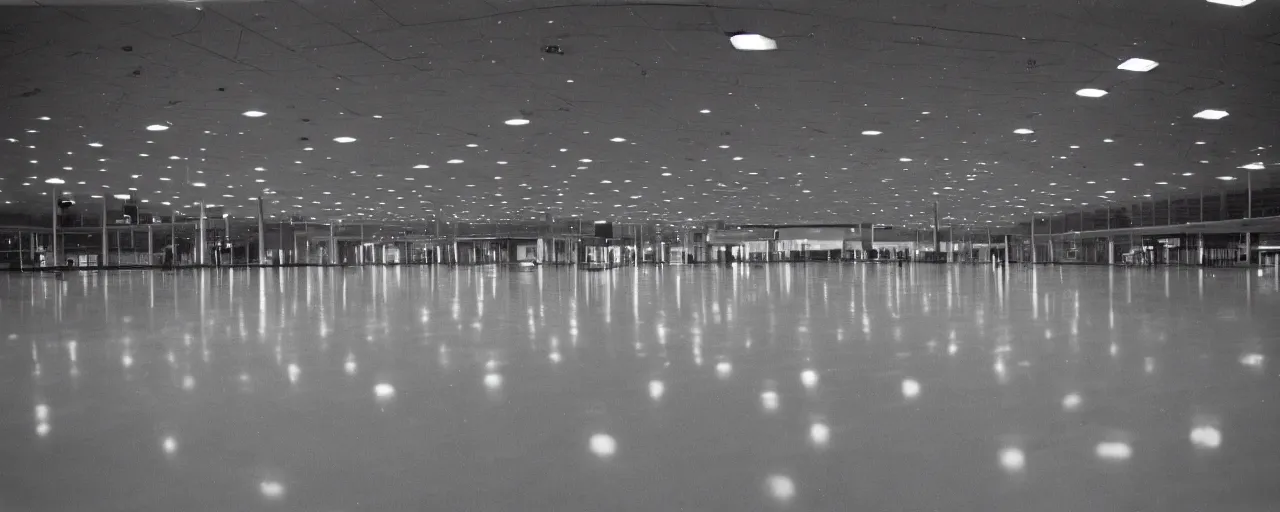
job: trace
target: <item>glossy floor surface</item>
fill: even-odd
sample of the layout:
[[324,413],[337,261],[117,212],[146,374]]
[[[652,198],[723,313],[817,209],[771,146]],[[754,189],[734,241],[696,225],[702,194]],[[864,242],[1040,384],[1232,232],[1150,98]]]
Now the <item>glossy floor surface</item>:
[[529,272],[492,268],[396,268],[114,272],[40,276],[0,273],[0,509],[28,511],[355,511],[756,511],[1280,511],[1280,384],[1276,365],[1280,304],[1275,271],[1058,267],[897,266],[856,264],[627,268],[600,273],[550,268]]

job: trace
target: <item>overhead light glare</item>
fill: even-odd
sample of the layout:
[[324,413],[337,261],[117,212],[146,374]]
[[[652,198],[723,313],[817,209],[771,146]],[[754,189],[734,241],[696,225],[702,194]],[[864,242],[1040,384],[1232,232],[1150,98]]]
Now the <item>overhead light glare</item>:
[[1035,133],[1033,130],[1025,128],[1014,129],[1014,134],[1026,135]]
[[1218,176],[1216,179],[1224,181],[1231,181],[1236,180],[1236,178],[1232,176]]
[[1151,60],[1138,58],[1130,58],[1118,66],[1118,69],[1136,72],[1146,72],[1153,69],[1159,65],[1157,62]]
[[146,127],[147,131],[165,131],[170,128],[166,125],[158,124],[154,124]]
[[733,47],[738,50],[743,51],[771,51],[777,49],[777,44],[775,40],[758,34],[744,34],[731,35],[730,41]]
[[1105,90],[1092,88],[1085,88],[1077,91],[1076,94],[1079,96],[1093,98],[1098,98],[1106,95],[1109,93]]
[[65,182],[64,180],[57,178],[50,178],[45,180],[45,183],[50,184],[64,184]]
[[430,168],[430,166],[425,164],[419,164],[412,167],[415,169],[426,169]]
[[527,125],[531,122],[529,120],[521,118],[517,118],[513,119],[509,119],[504,122],[506,125],[513,126],[520,126]]
[[866,130],[861,132],[862,135],[869,136],[877,136],[882,134],[882,132],[881,131],[871,130]]
[[1255,0],[1206,0],[1210,3],[1213,3],[1227,6],[1236,7],[1243,7],[1251,4],[1255,2]]
[[1228,116],[1230,114],[1226,111],[1211,109],[1207,109],[1197,113],[1193,117],[1201,119],[1212,120],[1217,120]]
[[625,138],[617,137],[610,139],[612,143],[613,142],[625,142],[626,140]]
[[1264,163],[1260,162],[1255,162],[1253,163],[1247,164],[1240,167],[1241,169],[1252,170],[1261,170],[1265,168]]
[[242,115],[246,117],[255,118],[262,117],[266,115],[266,113],[259,111],[254,110],[250,110],[242,113]]
[[459,164],[464,163],[464,161],[460,159],[452,159],[447,162],[447,163],[452,164]]

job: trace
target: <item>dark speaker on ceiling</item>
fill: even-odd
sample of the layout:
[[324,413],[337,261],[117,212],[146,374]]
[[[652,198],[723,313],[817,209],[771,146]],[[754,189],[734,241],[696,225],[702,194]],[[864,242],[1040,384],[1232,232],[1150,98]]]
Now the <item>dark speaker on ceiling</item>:
[[613,238],[613,224],[610,222],[595,223],[595,237],[607,239]]

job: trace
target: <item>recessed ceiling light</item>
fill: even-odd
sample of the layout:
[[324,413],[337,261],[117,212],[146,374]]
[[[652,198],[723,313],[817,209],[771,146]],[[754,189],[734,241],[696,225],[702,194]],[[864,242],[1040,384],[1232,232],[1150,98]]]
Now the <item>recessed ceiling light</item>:
[[194,182],[193,181],[192,186],[197,187],[205,187],[206,185],[205,183],[201,182]]
[[1110,138],[1102,140],[1105,143],[1112,143],[1115,141],[1112,139],[1108,139]]
[[51,118],[46,116],[43,116],[36,119],[43,121],[47,121],[51,120]]
[[165,125],[158,124],[154,124],[146,127],[147,131],[164,131],[169,129],[169,127]]
[[912,160],[911,158],[903,157],[899,159],[901,163],[902,162],[911,162]]
[[699,111],[703,114],[708,114],[712,112],[708,109],[703,109]]
[[103,147],[103,144],[96,142],[92,142],[94,143],[89,143],[88,146],[97,148],[102,147]]
[[1221,119],[1228,116],[1230,114],[1226,111],[1211,109],[1207,109],[1197,113],[1193,117],[1202,119],[1213,120]]
[[311,147],[306,147],[302,149],[305,151],[313,151],[313,148]]
[[511,126],[521,126],[529,124],[530,122],[529,120],[520,118],[513,119],[505,120],[504,124]]
[[719,148],[722,149],[728,149],[731,147],[728,145],[720,145]]
[[746,51],[768,51],[777,49],[777,43],[773,39],[757,34],[737,34],[730,37],[732,46],[737,50]]
[[1145,165],[1145,164],[1141,162],[1138,162],[1134,164],[1134,166],[1141,167]]
[[496,163],[499,165],[505,165],[509,162],[503,161],[497,161]]
[[1235,177],[1231,176],[1219,176],[1215,179],[1226,181],[1232,181],[1236,179]]
[[266,115],[266,113],[259,111],[254,110],[250,110],[242,113],[243,116],[254,118],[262,117]]
[[1243,7],[1252,4],[1256,0],[1207,0],[1208,2],[1223,5],[1235,7]]
[[415,169],[425,169],[430,168],[430,166],[425,164],[418,164],[412,167]]
[[332,140],[338,143],[349,143],[354,142],[358,139],[352,137],[342,136],[341,137],[337,137]]
[[743,160],[743,157],[739,156],[736,156],[732,158],[735,161],[739,161]]
[[1091,88],[1085,88],[1077,91],[1076,94],[1083,97],[1096,98],[1104,96],[1108,94],[1106,90]]
[[452,159],[448,161],[447,162],[447,163],[452,164],[459,164],[464,163],[464,161],[460,159]]
[[1118,69],[1137,72],[1146,72],[1153,69],[1159,65],[1157,62],[1151,60],[1138,58],[1130,58],[1118,66]]
[[1166,182],[1160,181],[1162,182],[1157,182],[1154,184],[1161,185],[1168,185],[1168,182]]
[[466,147],[471,148],[479,147],[478,146],[478,144],[474,143],[470,143],[466,145]]
[[45,183],[52,184],[64,184],[65,182],[64,180],[57,178],[50,178],[45,180]]
[[592,161],[591,159],[587,159],[586,158],[578,160],[583,163],[591,163]]
[[862,135],[871,136],[876,136],[882,134],[882,132],[881,131],[871,130],[867,130],[861,132]]
[[612,143],[613,142],[625,142],[626,140],[625,138],[617,137],[610,139]]
[[1033,130],[1025,128],[1014,129],[1014,133],[1022,135],[1033,134],[1034,132]]
[[1183,176],[1191,176],[1195,173],[1187,172],[1186,172],[1181,174]]
[[1255,162],[1253,163],[1247,164],[1240,167],[1240,168],[1250,170],[1261,170],[1265,168],[1264,163],[1260,162]]
[[1195,145],[1204,145],[1207,143],[1203,141],[1197,141],[1196,140]]

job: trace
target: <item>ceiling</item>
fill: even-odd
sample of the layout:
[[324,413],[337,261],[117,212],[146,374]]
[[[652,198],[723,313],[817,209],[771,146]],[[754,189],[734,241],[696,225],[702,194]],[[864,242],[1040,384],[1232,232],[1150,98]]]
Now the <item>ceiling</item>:
[[[1268,0],[1237,8],[1198,0],[989,0],[980,2],[791,0],[533,1],[303,0],[256,2],[183,2],[122,6],[86,1],[0,9],[0,209],[44,209],[56,177],[85,204],[94,195],[132,194],[155,212],[191,212],[196,202],[221,205],[234,216],[254,216],[264,188],[270,214],[332,219],[488,221],[580,216],[590,219],[674,221],[921,223],[930,218],[933,200],[956,223],[1006,225],[1029,216],[1238,186],[1215,177],[1244,177],[1243,164],[1280,165],[1274,149],[1280,128],[1280,2]],[[740,30],[775,38],[777,52],[736,52],[726,35]],[[1145,74],[1116,68],[1133,56],[1160,64]],[[1206,108],[1230,112],[1219,121],[1192,118]],[[1101,99],[1077,96],[1082,87],[1107,90]]]

